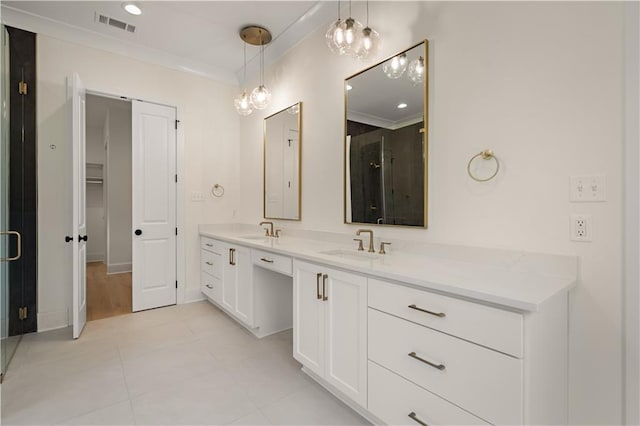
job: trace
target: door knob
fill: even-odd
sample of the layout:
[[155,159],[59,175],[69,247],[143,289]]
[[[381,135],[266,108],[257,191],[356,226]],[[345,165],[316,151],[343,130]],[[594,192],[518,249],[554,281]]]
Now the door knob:
[[87,235],[83,236],[78,235],[80,236],[78,236],[78,241],[86,241],[84,242],[88,241],[88,237]]
[[138,236],[142,234],[142,230],[140,229],[136,229],[134,233]]
[[73,237],[69,236],[65,236],[65,242],[69,242],[73,241]]

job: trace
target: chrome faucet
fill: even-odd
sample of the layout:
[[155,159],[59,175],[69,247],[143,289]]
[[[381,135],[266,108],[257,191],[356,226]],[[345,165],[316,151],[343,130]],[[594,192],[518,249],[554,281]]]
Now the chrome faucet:
[[369,247],[368,252],[371,253],[375,253],[373,231],[368,229],[359,229],[356,233],[357,236],[360,236],[362,232],[363,233],[369,233],[370,238],[369,239]]
[[265,225],[269,225],[269,228],[265,228],[265,236],[272,237],[274,236],[273,226],[274,228],[273,222],[267,221],[263,221],[259,223],[259,226]]

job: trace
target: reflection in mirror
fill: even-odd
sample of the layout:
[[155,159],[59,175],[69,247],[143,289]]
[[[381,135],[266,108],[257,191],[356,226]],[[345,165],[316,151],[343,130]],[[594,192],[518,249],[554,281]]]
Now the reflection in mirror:
[[427,177],[427,127],[425,118],[427,114],[427,41],[346,79],[345,84],[346,110],[345,135],[345,222],[426,227],[427,207],[426,185]]
[[266,118],[264,126],[264,217],[273,219],[300,220],[300,160],[302,103],[300,102]]

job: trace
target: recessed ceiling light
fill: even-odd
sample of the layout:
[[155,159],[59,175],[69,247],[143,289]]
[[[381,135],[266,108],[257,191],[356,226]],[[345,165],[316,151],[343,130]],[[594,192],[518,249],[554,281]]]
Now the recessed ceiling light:
[[346,85],[346,90],[348,91],[353,89],[353,87],[349,84]]
[[407,104],[405,103],[401,103],[397,105],[397,108],[402,109],[406,108],[407,106]]
[[129,2],[127,2],[122,4],[122,6],[127,13],[137,16],[142,14],[142,9],[135,3]]

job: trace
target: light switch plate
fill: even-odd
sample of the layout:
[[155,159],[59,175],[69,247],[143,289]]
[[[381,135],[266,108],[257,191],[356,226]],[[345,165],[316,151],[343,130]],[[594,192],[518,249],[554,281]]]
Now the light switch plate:
[[570,202],[602,202],[606,201],[606,180],[604,174],[599,174],[597,175],[571,176],[570,179]]
[[204,193],[203,193],[199,191],[192,191],[191,194],[191,201],[194,202],[200,202],[204,201]]

